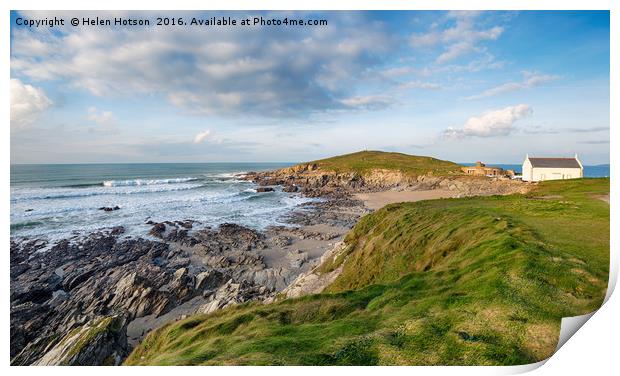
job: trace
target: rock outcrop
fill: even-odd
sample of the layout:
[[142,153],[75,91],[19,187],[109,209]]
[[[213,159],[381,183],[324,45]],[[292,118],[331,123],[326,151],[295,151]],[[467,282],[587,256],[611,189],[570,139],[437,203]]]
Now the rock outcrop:
[[42,358],[32,364],[40,366],[55,365],[69,366],[73,365],[84,366],[96,364],[103,365],[120,365],[121,361],[127,356],[128,350],[126,332],[126,319],[120,315],[106,317],[101,317],[73,330],[67,334],[56,344],[50,349],[46,351]]
[[416,175],[408,175],[398,170],[376,169],[364,174],[356,172],[338,172],[322,169],[315,164],[303,164],[274,171],[247,174],[246,178],[260,185],[269,186],[280,185],[286,187],[294,187],[305,195],[312,197],[333,197],[348,193],[378,191],[390,189],[417,190],[444,189],[456,192],[462,196],[522,193],[529,191],[528,185],[522,182],[503,178],[474,177],[461,175],[437,176],[432,174]]
[[260,286],[252,285],[244,281],[235,284],[232,279],[220,287],[210,298],[209,302],[199,308],[198,313],[203,313],[207,314],[228,306],[246,302],[255,299],[260,296],[262,296],[269,290],[264,286]]
[[44,241],[23,240],[11,242],[11,363],[15,365],[44,364],[88,365],[115,364],[127,354],[126,326],[137,318],[161,316],[195,298],[203,299],[208,306],[204,311],[208,312],[232,304],[270,297],[288,285],[299,272],[289,268],[269,268],[257,251],[266,247],[264,234],[235,224],[223,224],[215,229],[192,230],[192,223],[184,222],[152,223],[151,235],[161,240],[121,238],[122,228],[115,228],[90,234],[84,238],[61,240],[50,246]]
[[337,242],[331,250],[327,251],[320,259],[318,265],[309,271],[301,274],[286,288],[281,292],[280,296],[288,298],[293,298],[301,296],[320,293],[335,280],[342,271],[342,264],[332,270],[323,270],[328,262],[333,262],[346,251],[346,246],[344,242]]

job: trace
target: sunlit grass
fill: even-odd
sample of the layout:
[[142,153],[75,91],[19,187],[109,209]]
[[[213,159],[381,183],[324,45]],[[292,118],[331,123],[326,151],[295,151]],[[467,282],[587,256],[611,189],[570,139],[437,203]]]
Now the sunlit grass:
[[337,172],[355,172],[362,175],[373,170],[386,170],[399,171],[407,175],[416,176],[430,174],[438,176],[458,174],[461,174],[460,168],[459,164],[430,157],[409,155],[400,153],[375,151],[363,151],[310,162],[317,164],[321,169]]
[[126,364],[222,364],[351,365],[393,364],[412,365],[503,365],[535,362],[551,355],[557,343],[561,318],[590,312],[601,305],[606,290],[609,260],[609,205],[599,198],[609,193],[609,179],[583,179],[544,183],[527,196],[520,195],[437,200],[412,203],[393,204],[363,218],[346,237],[347,255],[324,267],[326,272],[343,264],[343,272],[324,293],[270,304],[251,303],[169,324],[149,335],[127,360]]

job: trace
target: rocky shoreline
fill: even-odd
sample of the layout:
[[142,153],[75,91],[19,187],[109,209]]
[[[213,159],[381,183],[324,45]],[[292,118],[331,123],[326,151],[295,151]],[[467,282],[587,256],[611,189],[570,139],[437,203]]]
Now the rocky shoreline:
[[82,238],[67,239],[51,244],[39,239],[11,239],[11,365],[118,365],[148,332],[166,323],[199,313],[209,313],[227,306],[255,300],[271,301],[278,295],[292,297],[320,291],[333,276],[321,276],[313,272],[324,257],[331,257],[341,249],[343,237],[368,210],[361,201],[354,199],[353,193],[392,190],[444,189],[454,192],[456,196],[521,193],[528,189],[523,183],[508,180],[423,176],[412,178],[396,172],[379,170],[367,175],[322,171],[313,163],[269,172],[249,173],[244,177],[258,184],[257,192],[268,192],[280,185],[285,192],[296,192],[311,197],[322,197],[321,201],[301,205],[285,218],[291,226],[270,227],[261,232],[231,223],[212,228],[191,220],[146,223],[153,227],[145,238],[126,238],[122,227],[101,230]]
[[246,179],[250,180],[261,186],[283,186],[287,192],[300,192],[309,197],[323,197],[332,198],[347,197],[354,193],[375,192],[389,190],[409,190],[413,191],[438,189],[452,191],[457,197],[520,193],[526,193],[530,188],[528,184],[507,178],[492,178],[467,176],[460,174],[437,176],[430,174],[411,176],[397,170],[376,169],[364,174],[356,172],[341,172],[325,170],[315,163],[307,163],[272,171],[253,173],[247,174]]
[[366,211],[361,202],[342,196],[300,206],[285,219],[293,226],[271,227],[259,232],[236,224],[228,223],[212,228],[191,220],[159,223],[147,222],[151,227],[149,235],[142,238],[126,238],[123,226],[102,230],[81,238],[66,239],[50,244],[40,239],[12,239],[10,248],[11,268],[11,365],[118,365],[149,331],[169,322],[197,313],[209,313],[227,306],[254,300],[270,300],[300,275],[316,266],[324,253],[333,247]]

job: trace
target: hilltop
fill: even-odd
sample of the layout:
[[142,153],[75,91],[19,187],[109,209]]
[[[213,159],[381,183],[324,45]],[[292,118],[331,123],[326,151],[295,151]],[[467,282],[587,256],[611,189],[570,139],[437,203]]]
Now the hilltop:
[[320,169],[326,171],[332,171],[338,173],[356,172],[362,175],[369,173],[375,170],[399,171],[408,176],[431,175],[439,176],[454,175],[461,175],[460,166],[453,162],[441,160],[432,157],[408,155],[403,153],[374,151],[362,151],[328,158],[309,162],[302,165],[315,165]]
[[549,357],[557,345],[561,317],[590,313],[602,303],[607,285],[609,257],[609,204],[603,200],[609,193],[609,178],[543,182],[526,195],[461,198],[393,204],[366,216],[351,230],[337,250],[312,272],[319,276],[336,275],[322,293],[295,298],[284,298],[272,304],[250,303],[235,306],[207,315],[199,315],[166,325],[150,334],[132,353],[126,361],[127,365],[210,364],[356,365],[390,364],[397,365],[509,365],[535,362]]
[[362,151],[354,153],[313,161],[274,171],[247,174],[246,178],[262,185],[283,185],[288,192],[302,191],[306,196],[325,196],[368,191],[377,191],[396,188],[410,190],[444,189],[466,196],[476,195],[505,194],[523,192],[527,189],[520,182],[463,175],[459,164],[430,157],[378,151]]

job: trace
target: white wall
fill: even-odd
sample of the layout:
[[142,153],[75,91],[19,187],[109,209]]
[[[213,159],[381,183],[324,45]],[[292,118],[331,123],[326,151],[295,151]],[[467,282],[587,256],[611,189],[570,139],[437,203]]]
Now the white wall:
[[527,157],[522,166],[522,180],[525,181],[531,181],[532,179],[532,167],[531,163]]
[[[582,170],[578,168],[536,168],[536,167],[532,169],[532,174],[531,181],[559,180],[564,179],[573,179],[582,177]],[[524,181],[525,179],[525,173],[524,175]]]

